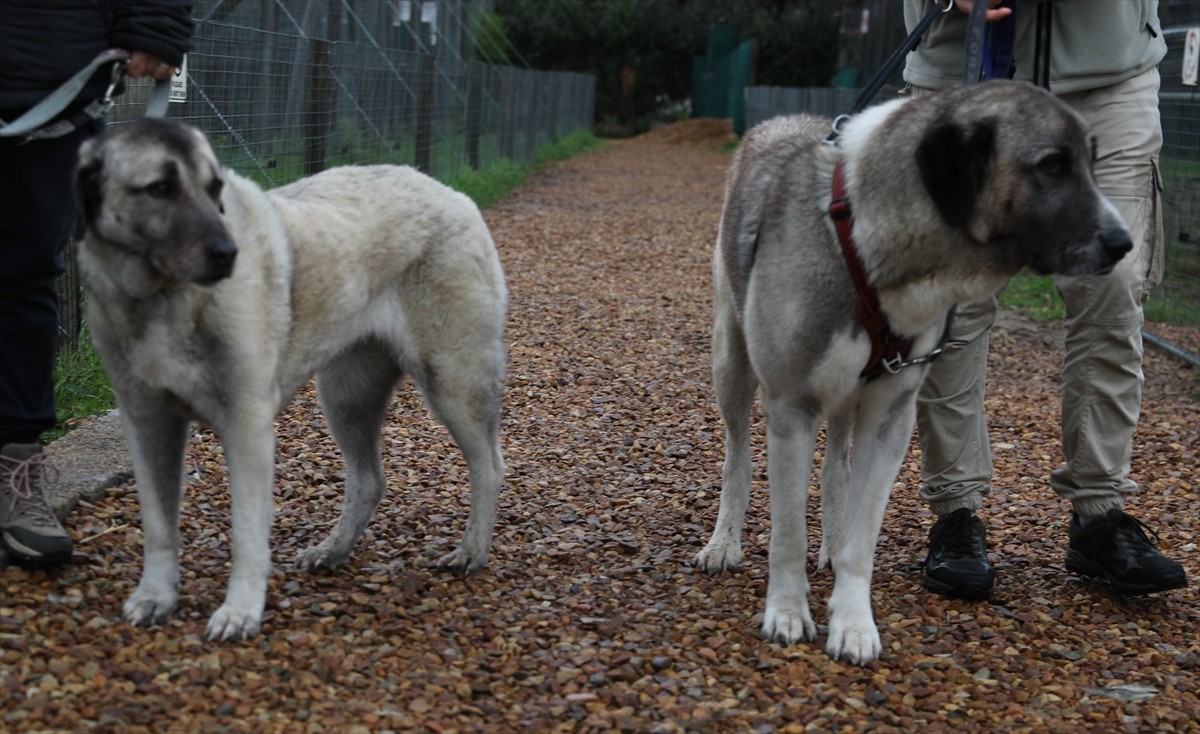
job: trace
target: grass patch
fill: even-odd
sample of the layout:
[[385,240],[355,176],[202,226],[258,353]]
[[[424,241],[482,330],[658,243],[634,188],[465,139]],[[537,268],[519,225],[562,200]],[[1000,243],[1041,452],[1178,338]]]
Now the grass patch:
[[445,180],[445,184],[471,198],[480,209],[484,209],[511,191],[523,185],[531,171],[546,163],[568,159],[577,154],[603,148],[606,144],[590,132],[578,131],[555,141],[544,145],[537,150],[534,163],[523,165],[501,158],[485,168],[478,170],[465,167]]
[[57,411],[57,426],[45,436],[47,441],[53,440],[70,431],[81,419],[103,414],[116,407],[116,401],[105,372],[88,336],[84,333],[76,344],[63,347],[57,355],[54,375],[55,395]]
[[1035,319],[1045,321],[1060,320],[1065,317],[1065,308],[1050,276],[1039,276],[1027,270],[1022,270],[1010,282],[999,298],[1000,307],[1021,312]]
[[509,192],[523,184],[528,174],[527,167],[517,164],[505,159],[501,159],[486,168],[478,170],[465,167],[445,181],[446,185],[470,197],[480,209],[484,209]]
[[[1065,306],[1054,285],[1051,276],[1040,276],[1024,270],[1013,278],[999,298],[999,303],[1002,308],[1021,312],[1037,320],[1046,321],[1061,320],[1065,318]],[[1178,299],[1173,299],[1159,286],[1144,307],[1146,321],[1174,324],[1196,325],[1197,321],[1195,307]]]
[[608,145],[590,132],[585,130],[581,130],[547,144],[538,149],[535,156],[537,164],[542,164],[547,162],[565,160],[581,153],[602,149]]
[[1145,304],[1144,311],[1146,320],[1154,322],[1200,326],[1200,320],[1197,316],[1197,309],[1195,305],[1178,300],[1174,300],[1162,292],[1163,288],[1159,286],[1152,294],[1150,300]]

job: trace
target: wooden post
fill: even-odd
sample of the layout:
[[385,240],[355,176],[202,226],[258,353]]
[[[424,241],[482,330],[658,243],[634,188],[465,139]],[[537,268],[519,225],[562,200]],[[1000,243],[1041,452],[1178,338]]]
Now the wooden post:
[[414,167],[427,174],[431,174],[433,112],[436,98],[435,87],[435,57],[430,54],[421,54],[419,58],[417,78],[418,87],[414,160]]
[[504,66],[501,71],[500,110],[500,153],[502,157],[510,161],[515,160],[514,152],[515,146],[515,107],[513,103],[513,82],[512,78],[514,71],[511,66]]
[[331,44],[325,39],[310,39],[311,48],[309,81],[307,88],[305,111],[305,127],[307,140],[304,167],[305,176],[312,175],[325,169],[327,140],[331,129],[333,98]]
[[472,169],[478,170],[480,166],[480,146],[482,107],[482,76],[484,72],[484,65],[477,63],[468,62],[466,66],[468,77],[468,85],[466,119],[466,132],[465,136],[467,160]]

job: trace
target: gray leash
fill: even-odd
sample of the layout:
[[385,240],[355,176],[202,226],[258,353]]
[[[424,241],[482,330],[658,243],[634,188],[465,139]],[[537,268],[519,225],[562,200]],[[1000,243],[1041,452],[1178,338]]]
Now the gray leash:
[[[119,84],[130,59],[130,53],[121,49],[107,49],[99,54],[87,65],[45,98],[10,123],[0,122],[0,138],[19,137],[28,140],[60,137],[75,131],[84,120],[102,118],[114,104],[113,95]],[[103,94],[84,108],[78,116],[49,123],[75,100],[95,72],[106,65],[112,65],[111,80]],[[158,81],[146,111],[146,117],[165,117],[169,100],[170,82]]]

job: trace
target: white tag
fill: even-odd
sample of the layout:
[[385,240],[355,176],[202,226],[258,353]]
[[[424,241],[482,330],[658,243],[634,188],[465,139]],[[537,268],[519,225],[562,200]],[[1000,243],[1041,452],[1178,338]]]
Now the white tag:
[[180,64],[175,70],[173,76],[170,80],[170,85],[169,102],[176,103],[182,103],[187,101],[186,68],[186,54]]
[[1200,64],[1200,28],[1188,28],[1186,34],[1182,66],[1182,84],[1196,86],[1198,78],[1198,64]]

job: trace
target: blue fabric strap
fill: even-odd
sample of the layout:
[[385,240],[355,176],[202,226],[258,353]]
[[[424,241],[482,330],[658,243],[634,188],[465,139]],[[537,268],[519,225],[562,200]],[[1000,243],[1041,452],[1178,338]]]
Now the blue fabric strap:
[[1016,33],[1016,0],[1002,0],[998,7],[1010,7],[1012,11],[1007,17],[989,24],[989,28],[985,34],[982,58],[982,78],[985,80],[1010,78],[1012,72]]

